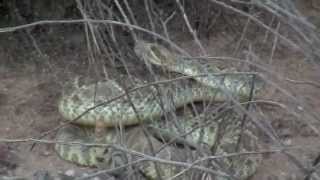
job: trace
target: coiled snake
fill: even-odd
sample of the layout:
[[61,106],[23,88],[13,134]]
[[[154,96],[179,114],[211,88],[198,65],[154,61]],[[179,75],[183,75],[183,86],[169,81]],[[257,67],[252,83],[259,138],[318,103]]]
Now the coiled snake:
[[[197,101],[225,101],[231,98],[241,101],[248,100],[253,78],[249,75],[211,75],[223,71],[212,67],[204,67],[196,62],[184,60],[164,47],[157,44],[140,41],[135,44],[135,52],[145,63],[157,66],[192,77],[193,81],[189,80],[176,81],[172,83],[162,83],[145,87],[133,92],[125,92],[117,82],[111,80],[94,84],[77,87],[69,93],[63,95],[59,103],[59,111],[65,119],[70,121],[78,118],[73,124],[59,130],[56,137],[58,141],[68,142],[120,144],[130,150],[141,152],[149,155],[153,153],[150,148],[149,140],[154,143],[155,149],[163,144],[152,137],[146,137],[141,128],[132,125],[143,124],[151,124],[150,128],[160,129],[159,134],[164,136],[168,132],[177,136],[182,132],[170,125],[166,131],[163,122],[159,121],[160,117],[182,106]],[[194,125],[197,118],[184,119],[182,126],[184,130],[192,130],[185,138],[187,142],[204,143],[212,150],[214,146],[215,154],[222,154],[238,152],[234,150],[248,151],[257,149],[257,139],[255,133],[249,127],[242,132],[240,127],[241,122],[235,116],[231,118],[214,120],[207,117],[209,123],[196,130]],[[106,153],[111,158],[115,158],[115,154],[103,148],[92,147],[76,144],[61,144],[57,143],[54,148],[63,159],[85,166],[102,166],[109,169],[114,160],[106,160]],[[240,156],[233,158],[224,158],[210,162],[210,166],[218,172],[231,174],[242,179],[246,178],[254,173],[261,158],[260,156],[251,157],[245,156]],[[168,165],[159,165],[160,169],[148,161],[146,164],[142,162],[137,167],[150,178],[163,177],[167,178],[181,171],[184,167],[175,167]],[[158,153],[156,157],[165,159],[185,162],[191,159],[181,148],[168,146]],[[244,140],[239,147],[235,148],[239,138],[240,130]],[[255,90],[262,89],[262,83],[258,80],[255,84]],[[98,123],[104,133],[97,138]],[[90,110],[79,118],[78,117],[90,108]],[[138,79],[135,84],[143,84]],[[136,160],[140,158],[134,157],[130,160]],[[123,130],[124,126],[129,127]]]

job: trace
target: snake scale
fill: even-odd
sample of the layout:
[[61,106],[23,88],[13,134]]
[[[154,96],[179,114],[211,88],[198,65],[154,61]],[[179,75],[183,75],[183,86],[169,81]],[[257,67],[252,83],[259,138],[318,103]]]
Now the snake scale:
[[[216,67],[206,67],[194,61],[188,61],[171,52],[166,48],[157,44],[138,41],[135,46],[135,53],[146,63],[188,76],[192,76],[192,80],[182,80],[169,83],[160,83],[155,86],[146,86],[136,91],[126,93],[124,89],[116,82],[111,80],[75,87],[71,92],[63,94],[58,106],[59,111],[66,120],[73,120],[89,109],[93,108],[71,124],[59,130],[56,137],[57,141],[69,142],[119,144],[131,150],[151,155],[150,144],[146,143],[151,140],[155,149],[162,147],[162,143],[152,136],[147,139],[141,128],[137,127],[137,124],[151,124],[156,129],[160,129],[160,136],[169,131],[171,135],[179,136],[182,132],[171,125],[165,126],[163,121],[158,120],[164,115],[190,103],[200,101],[207,101],[222,102],[232,98],[242,102],[248,100],[253,78],[249,75],[212,75],[223,72]],[[196,129],[194,124],[200,124],[196,118],[182,118],[181,125],[184,132],[189,131],[188,135],[184,136],[187,142],[193,141],[196,147],[199,142],[207,145],[211,151],[221,155],[234,152],[255,150],[257,146],[257,138],[253,130],[248,128],[241,132],[241,123],[236,116],[231,115],[227,118],[221,118],[217,120],[207,117],[209,123]],[[56,143],[55,149],[61,158],[85,166],[103,166],[103,168],[110,168],[117,164],[123,165],[124,161],[128,163],[128,158],[121,158],[121,163],[116,163],[117,155],[108,150],[76,144],[62,144]],[[224,158],[209,162],[209,166],[226,176],[230,174],[241,179],[245,179],[254,173],[261,159],[260,156],[249,157],[244,155],[234,158]],[[142,161],[137,167],[148,177],[155,180],[159,176],[165,179],[178,173],[187,167],[160,164],[157,169],[155,163]],[[190,154],[185,153],[183,148],[168,146],[157,153],[155,157],[174,161],[183,162],[190,160]],[[103,134],[97,139],[97,122],[101,123]],[[261,89],[263,84],[260,80],[255,80],[255,91]],[[236,148],[240,132],[244,142]],[[143,85],[142,81],[134,79],[134,84]],[[196,153],[193,158],[204,156]],[[101,157],[109,159],[101,163]],[[109,102],[100,106],[92,108],[104,102]],[[132,157],[130,162],[140,158]],[[202,174],[200,170],[193,174]],[[227,179],[220,176],[221,180]],[[184,175],[189,174],[185,171]]]

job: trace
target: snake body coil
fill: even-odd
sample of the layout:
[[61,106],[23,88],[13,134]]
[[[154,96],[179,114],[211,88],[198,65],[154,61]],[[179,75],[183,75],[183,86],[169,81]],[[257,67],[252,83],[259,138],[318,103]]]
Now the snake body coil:
[[[193,62],[183,60],[170,52],[165,48],[156,44],[148,43],[141,41],[135,45],[135,52],[144,60],[148,63],[158,66],[186,75],[193,76],[192,78],[199,83],[188,80],[157,84],[157,86],[147,86],[136,91],[130,92],[125,92],[116,82],[111,80],[94,84],[81,86],[76,88],[70,93],[64,94],[59,103],[59,111],[65,119],[70,121],[79,118],[72,124],[77,124],[77,126],[68,126],[60,130],[57,135],[57,140],[66,142],[91,143],[97,142],[95,135],[94,128],[97,122],[102,122],[108,129],[103,138],[99,142],[110,144],[116,144],[124,140],[126,148],[145,153],[149,152],[147,144],[140,131],[135,130],[135,127],[130,127],[126,130],[124,139],[119,139],[119,131],[115,127],[119,127],[139,124],[144,123],[157,124],[158,119],[165,114],[189,103],[197,101],[224,101],[233,98],[243,101],[248,99],[252,85],[252,77],[248,75],[210,75],[211,74],[222,72],[216,68],[205,68]],[[197,137],[203,137],[205,143],[212,147],[216,145],[216,153],[221,154],[232,153],[240,132],[240,121],[234,118],[231,118],[225,121],[219,120],[198,131],[190,132]],[[64,144],[56,144],[55,149],[62,158],[82,165],[95,166],[99,165],[99,159],[106,152],[99,152],[99,148],[95,148],[76,144],[72,145]],[[238,157],[238,159],[233,158],[233,164],[229,159],[217,160],[218,164],[213,163],[213,166],[218,169],[229,168],[231,173],[242,178],[250,176],[255,170],[260,159],[259,157]],[[254,150],[257,146],[257,139],[252,130],[242,131],[247,142],[238,149],[247,151]],[[155,171],[155,167],[148,163],[142,167],[143,171],[150,177],[155,178],[159,175]],[[164,167],[164,173],[163,177],[168,177],[177,173],[176,169]],[[173,160],[184,161],[188,157],[180,157],[181,152],[177,152],[174,158],[168,159]],[[160,153],[157,157],[166,159],[174,156],[165,153]],[[192,129],[194,123],[184,123],[184,127],[188,129]],[[222,123],[224,128],[224,133],[222,136],[218,128]],[[142,81],[136,80],[138,84],[143,85]],[[219,143],[215,142],[219,134]],[[261,88],[261,84],[258,84],[257,90]],[[208,76],[199,76],[204,74],[210,74]],[[196,138],[189,138],[195,142]],[[171,128],[172,132],[177,130]],[[173,151],[183,151],[174,149]]]

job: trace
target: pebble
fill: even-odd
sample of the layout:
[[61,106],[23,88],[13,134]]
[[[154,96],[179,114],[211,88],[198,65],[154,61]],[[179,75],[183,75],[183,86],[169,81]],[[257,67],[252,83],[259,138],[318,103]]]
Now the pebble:
[[49,156],[51,153],[48,151],[44,151],[43,154],[45,156]]
[[66,171],[65,172],[64,174],[68,176],[75,176],[75,170],[71,169],[70,169]]

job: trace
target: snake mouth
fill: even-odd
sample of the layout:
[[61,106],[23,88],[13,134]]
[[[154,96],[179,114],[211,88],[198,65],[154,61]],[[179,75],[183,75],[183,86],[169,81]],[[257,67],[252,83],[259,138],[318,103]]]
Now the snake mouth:
[[165,61],[167,58],[166,54],[162,53],[164,52],[160,50],[163,49],[159,47],[161,46],[157,46],[153,44],[149,44],[151,45],[149,47],[151,51],[150,51],[152,58],[150,58],[150,62],[151,62],[156,65],[162,66],[167,65],[167,62]]
[[153,65],[165,67],[171,66],[176,63],[174,63],[175,56],[166,48],[160,45],[152,43],[148,43],[143,41],[138,41],[140,42],[137,42],[134,49],[136,54],[143,60],[147,63],[151,63]]

